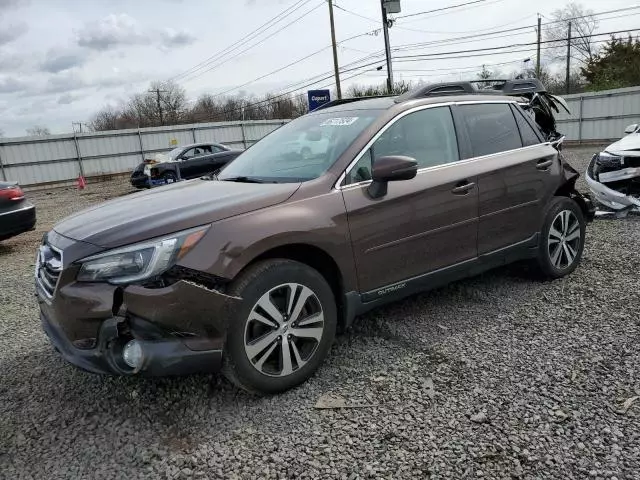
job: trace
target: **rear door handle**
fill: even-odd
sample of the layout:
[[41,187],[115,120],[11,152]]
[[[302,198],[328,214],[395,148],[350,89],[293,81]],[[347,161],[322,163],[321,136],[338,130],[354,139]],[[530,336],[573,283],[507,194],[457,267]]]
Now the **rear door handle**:
[[471,182],[469,182],[465,180],[463,184],[457,186],[452,189],[452,193],[459,195],[468,193],[469,191],[475,187],[475,183]]
[[552,165],[553,161],[551,160],[542,160],[537,163],[536,168],[539,170],[546,170]]

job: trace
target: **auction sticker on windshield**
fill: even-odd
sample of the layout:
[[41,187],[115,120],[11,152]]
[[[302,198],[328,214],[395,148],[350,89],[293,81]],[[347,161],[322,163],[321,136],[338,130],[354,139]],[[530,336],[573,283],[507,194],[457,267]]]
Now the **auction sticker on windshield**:
[[357,121],[359,117],[340,117],[336,118],[330,118],[322,122],[319,126],[347,126],[351,125]]

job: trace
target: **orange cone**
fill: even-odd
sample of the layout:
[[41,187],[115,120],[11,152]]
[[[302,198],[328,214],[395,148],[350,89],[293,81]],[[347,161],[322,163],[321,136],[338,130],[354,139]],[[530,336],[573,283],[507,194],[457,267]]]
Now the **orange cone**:
[[82,190],[85,189],[86,185],[86,182],[83,176],[81,174],[78,178],[77,183],[78,190]]

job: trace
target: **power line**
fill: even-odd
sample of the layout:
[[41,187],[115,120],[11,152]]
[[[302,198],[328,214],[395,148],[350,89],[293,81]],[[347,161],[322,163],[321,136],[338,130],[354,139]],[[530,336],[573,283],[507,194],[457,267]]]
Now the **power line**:
[[[465,58],[473,56],[483,56],[481,55],[468,55],[441,57],[441,55],[455,55],[480,52],[487,52],[486,55],[493,55],[507,52],[496,52],[496,50],[502,50],[506,48],[521,47],[529,47],[537,44],[537,42],[530,42],[528,43],[516,43],[509,45],[504,45],[493,47],[489,47],[464,50],[460,50],[448,52],[425,53],[414,55],[402,55],[394,57],[399,59],[402,58],[406,59],[415,58],[419,60],[439,60],[457,58]],[[582,38],[588,38],[605,35],[612,35],[618,33],[628,33],[640,30],[640,28],[634,28],[626,30],[620,30],[613,32],[609,32],[592,35],[585,35],[572,37],[574,40]],[[562,39],[558,40],[546,40],[539,43],[554,43],[565,42],[567,39]],[[548,48],[557,48],[553,45]]]
[[[505,33],[523,30],[536,27],[533,25],[528,26],[519,27],[498,31],[488,32],[484,34],[471,35],[460,37],[455,37],[446,39],[436,40],[429,42],[425,42],[417,44],[413,44],[413,46],[423,46],[428,45],[464,43],[466,42],[454,42],[457,40],[461,40],[484,37],[491,36],[494,38],[503,38],[494,36],[500,33]],[[230,58],[219,64],[212,67],[204,72],[194,75],[197,71],[203,69],[208,60],[214,59],[215,55],[197,65],[191,69],[180,75],[185,76],[193,75],[192,76],[191,80],[219,66],[228,61],[230,61],[238,56]],[[255,31],[253,32],[258,32],[262,28],[267,25],[271,23],[288,10],[294,7],[300,8],[307,4],[311,0],[307,0],[304,4],[300,5],[300,1],[291,6],[269,21],[264,24]],[[640,8],[640,6],[636,6],[632,7],[629,7],[599,12],[592,14],[594,16],[598,16],[613,13],[632,10]],[[235,45],[241,42],[246,38],[250,37],[252,35],[250,34],[242,39],[218,53],[224,52]],[[374,31],[361,34],[351,37],[340,42],[341,43],[354,38],[375,32],[375,29]],[[340,9],[356,15],[360,15],[353,12],[349,11],[343,7],[339,7],[336,5]],[[553,21],[544,24],[547,25],[560,22],[558,21]],[[254,47],[256,45],[253,45],[238,54],[243,53],[247,50]],[[573,17],[573,19],[583,18],[590,15],[584,15],[586,16]],[[265,77],[263,76],[250,82],[256,81]],[[447,9],[454,8],[455,6],[450,7],[444,7]],[[274,33],[270,36],[272,36],[282,30],[282,29]],[[405,45],[401,47],[405,47],[407,48],[411,45]],[[272,73],[276,73],[281,70],[279,69]],[[294,12],[296,10],[292,10],[288,15]],[[461,4],[457,6],[462,6],[467,4]],[[282,27],[285,28],[292,23]],[[469,3],[482,3],[481,2],[474,2]],[[301,61],[305,58],[307,58],[310,56],[302,58]],[[294,22],[300,19],[298,17]],[[398,46],[393,50],[397,50]],[[369,20],[374,21],[373,18]],[[617,16],[612,18],[618,18]],[[230,51],[226,52],[230,54]],[[293,62],[294,65],[297,62]],[[235,88],[241,88],[240,86]],[[421,12],[424,13],[429,13],[427,12]],[[273,25],[272,26],[266,28],[271,28]],[[177,78],[177,76],[172,78]],[[439,11],[440,9],[436,9]],[[265,39],[261,40],[264,41]],[[309,55],[312,56],[313,54]]]
[[[558,23],[564,23],[570,21],[576,20],[592,16],[594,17],[611,13],[617,13],[625,11],[634,10],[640,8],[640,6],[635,6],[631,7],[627,7],[602,12],[592,13],[574,17],[558,20],[548,22],[543,25],[546,25]],[[548,18],[546,17],[543,15],[544,18]]]
[[[313,80],[309,79],[298,82],[287,87],[284,88],[287,90],[269,98],[243,106],[244,109],[249,108],[263,104],[273,100],[279,98],[289,95],[298,91],[317,84],[325,80],[331,79],[333,76],[333,72],[325,72],[324,77],[322,78],[315,78],[323,74],[311,77]],[[348,69],[341,69],[341,73],[344,73],[369,67],[381,62],[379,60]],[[478,56],[492,55],[495,53],[484,53],[477,55],[469,55],[466,57],[451,57],[454,58],[464,58]],[[353,75],[344,79],[345,81],[368,72],[369,70],[365,70],[355,75]],[[223,112],[225,114],[232,113],[241,109],[240,107]],[[530,49],[525,50],[518,50],[511,52],[500,52],[503,53],[516,53],[529,51]],[[395,57],[403,61],[403,57]],[[417,61],[414,59],[410,59],[406,61]],[[516,61],[506,62],[504,63],[515,63]],[[357,61],[352,63],[357,63]]]
[[[423,58],[427,55],[395,56],[394,60],[398,62],[434,61],[436,60],[453,59],[460,59],[487,56],[493,56],[497,54],[524,53],[532,53],[531,47],[518,50],[502,51],[497,52],[471,53],[467,55],[449,56],[433,58]],[[556,46],[550,46],[542,47],[542,50],[549,50],[557,48]],[[608,42],[608,38],[607,39],[594,41],[594,43]],[[511,46],[504,46],[498,48],[507,48]],[[474,52],[472,49],[466,52]],[[441,54],[445,54],[447,52],[441,52]],[[532,45],[536,45],[535,41]],[[640,29],[633,29],[636,30],[640,30]]]
[[[305,60],[314,56],[326,50],[333,45],[328,45],[306,56],[300,58],[282,67],[265,74],[238,86],[236,86],[225,91],[213,95],[214,98],[244,87],[248,85],[256,82],[281,71],[292,66],[300,63]],[[337,41],[337,45],[351,40],[360,37],[370,34],[372,31],[368,32],[364,32],[347,38],[338,42]]]
[[[530,49],[516,50],[509,52],[503,52],[495,51],[516,47],[529,47],[537,44],[537,42],[514,44],[476,49],[440,52],[425,54],[398,56],[395,58],[399,61],[411,61],[453,59],[461,58],[478,57],[506,53],[520,53],[529,52]],[[245,86],[298,63],[324,50],[329,47],[324,48],[276,70],[251,81],[215,95],[216,97]],[[403,49],[414,49],[433,44],[430,42],[420,44],[400,45],[393,50],[398,51],[403,51]],[[373,53],[342,67],[347,67],[381,55],[385,52]],[[589,37],[608,35],[618,33],[626,33],[640,29],[631,29],[612,32],[608,32],[590,35]],[[540,43],[556,43],[565,40],[548,40]],[[324,75],[324,73],[315,76],[303,81],[312,80],[319,76]],[[477,52],[492,52],[488,53],[477,54]],[[475,54],[473,55],[460,55],[462,54]],[[583,38],[587,36],[573,38]],[[350,39],[346,39],[342,42],[349,40]],[[358,34],[361,36],[366,34]]]
[[[439,52],[426,54],[398,56],[395,58],[400,62],[413,61],[451,59],[477,57],[506,53],[529,53],[530,49],[523,49],[506,52],[496,52],[496,50],[502,50],[506,48],[519,47],[526,47],[536,45],[536,42],[515,44],[477,49],[473,49],[454,51]],[[359,63],[376,56],[382,56],[383,52],[368,55],[343,67],[347,67]],[[613,32],[608,32],[592,35],[589,37],[608,35],[616,33],[626,33],[630,31],[640,30],[640,29],[632,29]],[[275,72],[274,71],[250,82],[244,84],[216,95],[214,96],[219,96],[258,80]],[[304,60],[306,57],[303,58],[278,70],[278,71]],[[552,43],[559,42],[559,40],[548,40],[540,43]],[[322,73],[303,81],[316,79],[317,77],[326,74]],[[415,44],[410,47],[417,48],[424,45]],[[403,46],[401,45],[396,48],[397,51],[402,51]],[[478,54],[477,52],[492,52]],[[295,83],[290,86],[296,86],[299,83]],[[469,53],[474,55],[460,55]],[[554,48],[556,47],[550,47],[544,49]],[[315,52],[312,55],[319,53]],[[323,50],[329,47],[325,47]]]
[[[532,43],[514,44],[506,46],[502,46],[479,49],[463,50],[451,52],[441,52],[430,54],[414,55],[395,57],[401,62],[432,60],[467,58],[499,54],[530,52],[530,49],[525,49],[496,52],[494,51],[512,47],[524,47],[537,44],[533,41]],[[318,83],[331,77],[331,75],[323,78],[317,78],[324,74],[320,74],[309,79],[310,83],[303,85],[299,82],[291,85],[294,89],[271,98],[278,98],[307,87]],[[421,44],[414,44],[399,46],[399,48],[417,47],[441,43],[450,43],[457,38],[450,38],[432,42],[425,42]],[[512,29],[504,30],[500,32],[492,32],[482,35],[472,35],[461,38],[466,38],[488,36],[510,31],[516,31],[534,27],[532,26],[525,26]],[[577,38],[582,38],[620,33],[626,33],[640,29],[629,29],[612,32],[608,32],[583,36]],[[632,10],[640,7],[636,6],[596,13],[593,16]],[[378,63],[378,60],[365,65],[361,65],[347,70],[340,69],[345,72],[356,70]],[[367,59],[373,58],[380,54],[373,54],[349,64],[361,63]],[[266,102],[262,101],[254,104],[244,106],[247,108]],[[549,40],[541,43],[556,43],[560,40]],[[476,53],[479,52],[486,52],[491,50],[495,50],[490,53]],[[455,55],[457,56],[444,57],[442,55]],[[358,73],[358,76],[367,72],[365,71]],[[596,44],[607,40],[595,41]],[[552,45],[544,49],[554,48]],[[371,32],[355,36],[360,36],[371,33]],[[282,68],[277,71],[292,65],[290,64]],[[557,23],[560,21],[548,22],[551,23]],[[434,58],[424,58],[426,57],[436,57]],[[304,60],[307,56],[300,60]],[[352,78],[356,75],[347,78]]]
[[[446,44],[453,45],[463,43],[468,43],[468,41],[457,41],[455,40],[471,39],[475,39],[479,37],[488,37],[488,39],[493,39],[509,37],[512,35],[493,36],[491,38],[489,33],[482,35],[471,35],[466,37],[454,38],[417,43],[413,43],[398,45],[394,47],[394,51],[413,50],[419,48],[430,46]],[[574,37],[574,39],[595,37],[605,35],[610,35],[618,33],[626,33],[638,29],[630,29],[611,32],[597,33]],[[557,40],[545,40],[540,43],[564,42],[564,39],[559,39]],[[500,33],[513,32],[522,28],[515,28],[513,29],[503,30],[495,33]],[[537,41],[532,43],[520,44],[512,44],[508,46],[520,46],[537,44]],[[457,52],[446,52],[449,53],[459,53]],[[530,27],[522,27],[526,29]],[[497,47],[489,47],[493,49]],[[472,50],[476,52],[480,50]]]
[[211,66],[215,61],[209,63],[209,67],[196,74],[194,71],[190,78],[181,80],[184,81],[190,81],[201,76],[206,73],[211,71],[237,58],[242,54],[281,32],[287,28],[321,7],[323,6],[323,1],[316,6],[274,32],[266,37],[262,38],[257,42],[238,52],[233,56],[223,60]]
[[475,30],[457,31],[436,31],[416,29],[412,28],[400,27],[398,25],[394,25],[394,28],[400,28],[404,30],[416,32],[420,33],[437,34],[466,34],[473,33],[486,32],[512,25],[517,23],[536,15],[532,14],[528,15],[507,23],[482,29]]
[[[503,30],[489,32],[485,33],[468,35],[460,37],[454,37],[413,44],[412,45],[420,46],[425,45],[434,45],[448,43],[452,43],[457,40],[472,39],[482,38],[499,34],[504,33],[514,32],[536,28],[535,24],[511,28]],[[559,23],[570,20],[574,20],[591,16],[595,17],[612,13],[617,13],[623,11],[635,10],[640,9],[640,6],[632,6],[634,7],[629,7],[594,13],[586,15],[574,17],[570,19],[552,21],[544,23],[543,26]],[[615,17],[605,18],[601,20],[607,20],[615,18],[619,18],[622,16],[617,16]],[[466,32],[458,32],[462,34]]]
[[485,2],[489,0],[475,0],[472,1],[446,7],[420,12],[416,13],[395,17],[399,19],[429,14],[461,7]]
[[478,65],[466,67],[458,68],[431,69],[402,69],[397,71],[408,72],[427,72],[431,73],[436,72],[441,72],[446,73],[450,72],[471,71],[479,68],[486,67],[491,67],[507,65],[522,62],[521,58],[516,60],[508,61],[504,62],[494,63],[489,64],[485,63]]
[[[235,112],[245,108],[245,109],[260,105],[272,101],[272,100],[286,96],[308,87],[315,85],[323,81],[333,78],[334,76],[333,72],[330,72],[326,77],[313,81],[304,85],[300,85],[293,89],[270,97],[260,101],[237,108],[236,108],[222,112],[222,114],[226,114]],[[345,73],[374,65],[380,62],[376,61],[365,65],[349,69],[341,70],[341,73]],[[358,75],[366,73],[366,71],[358,73]],[[355,76],[348,77],[344,80],[351,78]],[[328,85],[334,84],[332,83]]]
[[[459,40],[474,39],[489,37],[500,34],[520,31],[532,28],[536,28],[536,25],[526,25],[528,26],[517,27],[496,31],[479,34],[468,35],[460,37],[453,37],[446,39],[442,39],[412,44],[405,44],[404,47],[413,46],[423,46],[444,44],[465,43],[463,42],[455,42]],[[597,13],[592,15],[597,16],[612,13],[616,13],[622,11],[626,11],[634,9],[640,9],[639,5],[634,7],[630,7],[602,12]],[[560,23],[563,21],[554,21],[552,22],[548,22],[542,25],[544,26],[556,23]],[[580,17],[572,17],[573,21],[578,18],[584,18],[584,16]],[[504,38],[502,37],[493,37],[496,38]]]
[[380,24],[380,20],[365,16],[352,11],[345,8],[336,4],[334,4],[334,8],[338,9],[345,12],[360,18],[365,19],[372,22],[376,24]]
[[[450,45],[468,43],[474,41],[479,38],[494,39],[510,37],[513,35],[523,35],[529,32],[516,33],[512,33],[535,28],[535,25],[529,25],[527,26],[512,28],[480,34],[476,34],[459,37],[453,37],[446,39],[435,40],[427,42],[416,43],[412,44],[398,45],[393,48],[394,51],[410,50],[427,46],[442,45],[446,44]],[[593,15],[597,16],[622,11],[626,11],[640,8],[640,6],[636,6],[595,13]],[[511,33],[510,35],[497,35],[502,33]],[[560,22],[554,21],[543,25]],[[594,36],[603,34],[591,34]],[[576,18],[583,18],[581,17],[573,17]],[[636,15],[640,13],[632,14]],[[608,18],[602,20],[608,20]]]
[[221,50],[199,63],[183,72],[168,79],[167,82],[190,75],[205,67],[209,64],[225,56],[238,48],[242,45],[260,35],[274,26],[299,9],[311,2],[313,0],[299,0],[291,5],[251,32],[235,42]]

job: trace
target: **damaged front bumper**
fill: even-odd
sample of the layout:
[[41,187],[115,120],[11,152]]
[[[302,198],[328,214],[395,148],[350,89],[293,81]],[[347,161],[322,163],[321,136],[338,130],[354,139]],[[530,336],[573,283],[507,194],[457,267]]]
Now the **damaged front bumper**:
[[622,156],[596,154],[592,158],[586,173],[585,179],[595,199],[601,204],[614,211],[620,212],[640,212],[640,157],[632,157],[633,162]]
[[[54,346],[67,361],[85,370],[100,374],[164,376],[217,371],[221,366],[227,318],[231,318],[241,299],[185,281],[181,280],[165,288],[145,288],[140,286],[118,287],[106,284],[80,284],[73,282],[59,288],[53,298],[48,298],[37,284],[42,326]],[[133,368],[123,358],[125,345],[132,340],[136,341],[142,352],[140,363]]]

